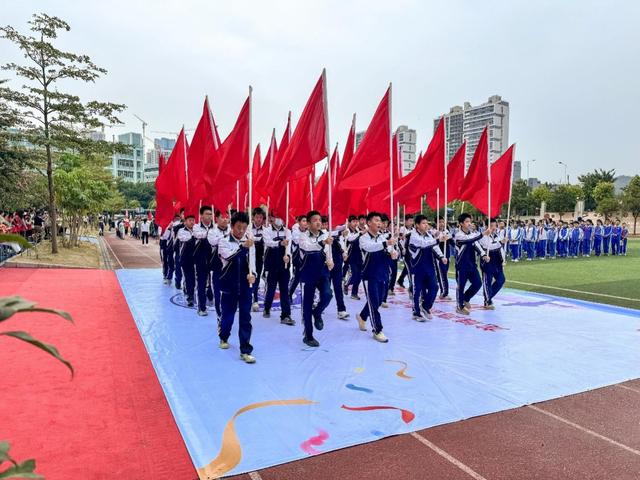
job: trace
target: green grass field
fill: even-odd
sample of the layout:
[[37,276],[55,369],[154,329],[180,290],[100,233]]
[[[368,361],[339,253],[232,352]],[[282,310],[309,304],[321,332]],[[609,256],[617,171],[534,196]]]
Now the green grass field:
[[507,281],[506,287],[562,296],[638,309],[640,309],[640,239],[629,239],[627,257],[594,257],[586,258],[524,261],[517,263],[509,262],[505,270]]

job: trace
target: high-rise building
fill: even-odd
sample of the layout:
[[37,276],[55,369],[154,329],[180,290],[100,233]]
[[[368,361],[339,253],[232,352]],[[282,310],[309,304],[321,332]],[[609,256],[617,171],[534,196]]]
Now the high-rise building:
[[514,182],[522,179],[521,171],[522,169],[521,165],[521,161],[515,160],[514,159],[513,164],[512,181]]
[[402,172],[403,176],[406,175],[414,169],[416,162],[416,131],[405,125],[402,125],[397,128],[396,133],[398,140],[398,146],[402,168]]
[[166,161],[169,157],[176,143],[175,139],[161,138],[154,140],[154,148],[147,151],[144,167],[144,175],[143,177],[145,182],[152,182],[157,178],[159,171],[159,158],[162,153]]
[[[508,147],[509,113],[509,103],[497,95],[493,95],[483,104],[473,107],[469,102],[465,102],[463,107],[457,106],[452,107],[449,113],[444,114],[445,122],[448,159],[452,157],[463,142],[467,141],[466,158],[466,167],[468,168],[479,141],[481,135],[485,127],[489,125],[488,136],[489,158],[490,162],[497,160]],[[436,118],[434,122],[434,132],[440,119]]]
[[111,170],[114,177],[118,177],[130,182],[137,183],[143,181],[144,165],[142,135],[138,133],[128,132],[117,137],[118,142],[131,146],[131,150],[127,153],[115,153],[112,158]]
[[366,131],[359,131],[361,132],[356,132],[355,139],[355,148],[356,150],[359,146],[363,138]]

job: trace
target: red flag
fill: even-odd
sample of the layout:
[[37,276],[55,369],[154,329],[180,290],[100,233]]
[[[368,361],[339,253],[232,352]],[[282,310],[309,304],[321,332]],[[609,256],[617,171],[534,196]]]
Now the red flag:
[[158,166],[158,176],[161,175],[163,170],[166,163],[166,161],[164,155],[161,153],[159,153]]
[[[366,201],[367,209],[371,211],[388,212],[390,207],[389,194],[390,185],[387,177],[387,180],[375,186],[369,188]],[[399,160],[398,139],[397,134],[394,134],[392,141],[392,161],[395,166],[393,173],[394,173],[393,184],[397,185],[400,178],[400,169],[398,168]]]
[[513,156],[514,145],[511,145],[503,155],[491,165],[491,175],[490,179],[491,197],[491,209],[488,208],[488,187],[488,183],[483,190],[478,192],[470,202],[479,210],[486,215],[498,216],[503,205],[509,201],[511,191]]
[[250,98],[247,98],[240,112],[234,127],[222,144],[222,156],[219,168],[216,177],[216,185],[225,185],[239,179],[244,175],[248,173],[249,143],[249,120]]
[[428,191],[441,188],[441,196],[443,195],[444,187],[445,144],[444,121],[441,119],[425,153],[419,163],[417,163],[413,171],[397,183],[398,187],[394,190],[394,195],[399,203],[404,203],[416,197],[420,197]]
[[340,167],[337,171],[336,188],[333,193],[333,216],[337,221],[337,223],[342,223],[350,215],[364,213],[366,210],[366,196],[369,188],[348,190],[341,187],[341,180],[345,172],[348,168],[354,156],[355,144],[355,114],[351,126],[346,142]]
[[[343,189],[359,189],[376,185],[384,181],[389,181],[390,143],[391,136],[390,113],[391,85],[389,86],[378,107],[367,129],[361,142],[352,159],[344,172],[340,184]],[[386,168],[386,175],[380,170]]]
[[169,158],[166,167],[156,180],[156,190],[159,194],[168,198],[173,201],[181,202],[184,206],[187,202],[188,197],[187,176],[187,158],[188,144],[186,140],[183,127],[181,130],[175,145]]
[[488,155],[487,132],[487,126],[483,131],[475,151],[468,171],[463,181],[458,199],[464,201],[468,201],[475,205],[475,201],[482,202],[479,196],[481,192],[485,191],[488,183]]
[[268,194],[271,198],[273,204],[276,204],[286,186],[286,182],[278,184],[278,176],[283,157],[289,145],[291,138],[291,112],[289,112],[287,123],[278,149],[274,158],[274,162],[271,168],[271,173],[269,179]]
[[269,149],[266,155],[263,163],[257,176],[255,179],[254,195],[258,202],[267,202],[268,188],[269,178],[271,174],[271,170],[274,164],[274,159],[278,150],[275,135],[275,128],[273,131]]
[[[328,212],[328,189],[329,185],[328,172],[326,166],[324,172],[321,176],[313,192],[314,200],[314,209],[319,211],[323,214]],[[337,145],[331,157],[331,171],[334,172],[338,166],[338,156]],[[336,200],[334,197],[332,201]]]
[[[260,144],[258,144],[255,150],[252,165],[252,174],[254,186],[253,199],[254,204],[259,204],[255,191],[255,182],[257,177],[259,173],[261,153],[260,152]],[[240,205],[241,209],[245,210],[249,207],[248,188],[248,173],[240,182]]]
[[293,134],[288,147],[284,153],[277,172],[276,185],[282,185],[287,180],[304,174],[307,167],[312,166],[319,161],[328,156],[326,145],[326,124],[324,71],[309,98]]
[[[447,166],[447,203],[450,203],[457,199],[460,192],[460,188],[464,179],[464,173],[466,153],[466,143],[463,143],[454,156],[449,162]],[[437,190],[428,191],[426,198],[428,204],[434,211],[437,207]],[[440,192],[440,206],[442,207],[444,203],[444,192],[443,188]]]
[[219,161],[216,145],[216,134],[211,112],[209,108],[208,98],[205,98],[202,114],[193,136],[191,145],[189,149],[188,156],[189,174],[188,178],[189,184],[189,202],[188,209],[191,211],[197,211],[201,202],[205,202],[211,197],[207,195],[206,175],[209,170],[218,167]]

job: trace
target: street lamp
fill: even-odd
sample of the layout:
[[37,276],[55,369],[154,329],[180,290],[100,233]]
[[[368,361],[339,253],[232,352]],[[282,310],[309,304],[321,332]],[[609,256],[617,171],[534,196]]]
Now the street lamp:
[[[557,163],[564,166],[564,180],[565,178],[567,185],[568,183],[567,168],[567,164],[561,161],[560,161]],[[562,184],[562,181],[561,182]]]
[[527,160],[527,180],[529,180],[530,176],[529,171],[530,171],[529,167],[530,163],[532,163],[536,161],[536,159],[530,159],[532,160]]

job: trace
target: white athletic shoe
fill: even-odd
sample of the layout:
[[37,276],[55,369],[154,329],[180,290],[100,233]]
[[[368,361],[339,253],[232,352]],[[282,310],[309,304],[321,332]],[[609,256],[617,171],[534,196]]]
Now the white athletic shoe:
[[366,321],[363,319],[362,318],[360,314],[357,314],[356,317],[358,324],[358,326],[361,331],[365,331],[367,330],[366,325]]
[[456,307],[456,312],[460,314],[466,315],[470,315],[470,311],[465,307],[462,308]]
[[241,360],[248,364],[252,364],[256,363],[256,358],[253,356],[249,354],[241,354],[240,357]]
[[204,310],[198,310],[197,313],[197,315],[202,316],[208,316],[208,312],[206,310],[202,311]]
[[344,311],[341,311],[337,313],[337,315],[338,319],[343,320],[344,320],[348,319],[350,315],[348,312]]
[[230,346],[229,343],[222,340],[221,340],[219,344],[219,348],[222,349],[229,349]]
[[388,308],[388,306],[389,306],[387,302],[382,302],[381,305],[382,308]]
[[259,306],[258,302],[254,302],[252,305],[252,311],[254,312],[258,312],[259,310]]
[[424,322],[427,320],[421,315],[414,315],[413,314],[412,319],[418,322]]
[[373,338],[377,341],[381,343],[386,343],[389,341],[387,337],[385,336],[383,332],[379,332],[379,333],[376,334],[376,333],[373,334]]

